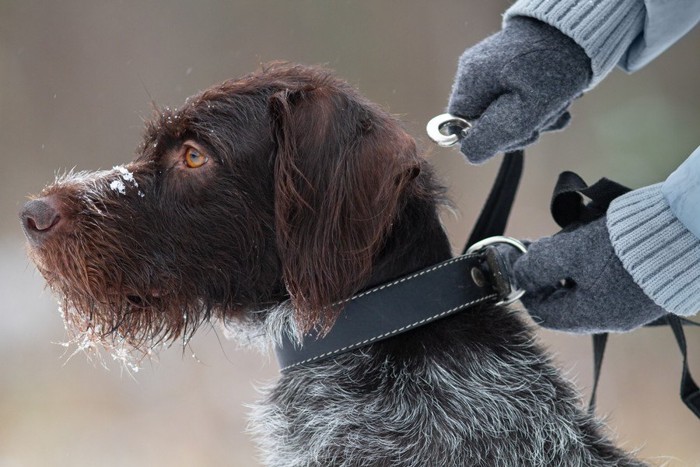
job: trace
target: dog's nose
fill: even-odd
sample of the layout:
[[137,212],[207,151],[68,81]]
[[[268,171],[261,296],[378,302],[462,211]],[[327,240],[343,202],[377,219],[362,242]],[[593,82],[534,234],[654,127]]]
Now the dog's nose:
[[62,219],[57,200],[50,196],[33,200],[26,203],[20,213],[20,217],[25,234],[30,241],[38,244],[45,240],[52,232],[55,232]]

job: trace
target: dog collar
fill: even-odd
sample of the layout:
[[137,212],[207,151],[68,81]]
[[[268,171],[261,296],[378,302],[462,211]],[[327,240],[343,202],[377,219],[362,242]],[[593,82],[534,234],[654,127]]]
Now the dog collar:
[[280,345],[276,346],[276,355],[282,371],[301,365],[331,358],[344,353],[385,339],[416,328],[487,301],[500,299],[499,305],[517,300],[523,292],[515,289],[509,278],[509,264],[492,244],[507,243],[522,252],[526,251],[524,245],[517,240],[506,237],[491,237],[472,246],[465,255],[459,256],[360,293],[347,300],[334,325],[327,334],[322,335],[316,330],[302,337],[301,343],[294,342],[289,336],[284,336]]

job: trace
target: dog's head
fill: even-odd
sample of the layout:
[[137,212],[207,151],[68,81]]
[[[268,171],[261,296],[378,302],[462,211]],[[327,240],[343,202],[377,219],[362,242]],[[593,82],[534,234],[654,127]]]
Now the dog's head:
[[146,127],[144,140],[134,161],[107,171],[70,173],[60,177],[26,205],[21,214],[31,256],[51,288],[61,297],[67,329],[86,346],[96,341],[112,348],[124,345],[144,351],[182,336],[188,337],[210,316],[229,319],[249,309],[259,309],[290,299],[298,328],[329,327],[334,318],[332,303],[352,295],[367,281],[375,258],[407,196],[420,190],[414,182],[423,162],[417,155],[414,143],[393,118],[363,98],[348,85],[323,69],[277,64],[243,78],[214,86],[188,99],[180,109],[160,109]]

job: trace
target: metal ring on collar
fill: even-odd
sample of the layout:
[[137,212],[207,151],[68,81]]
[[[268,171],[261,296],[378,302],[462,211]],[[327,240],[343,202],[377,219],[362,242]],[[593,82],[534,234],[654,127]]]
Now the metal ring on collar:
[[441,147],[450,147],[457,143],[472,125],[466,120],[447,113],[433,117],[427,124],[426,130],[430,138]]
[[[492,236],[475,243],[468,248],[467,254],[475,253],[483,249],[488,246],[501,243],[510,245],[518,250],[523,254],[527,252],[527,247],[520,241],[512,237],[500,236]],[[504,298],[500,301],[495,304],[497,305],[507,305],[520,299],[525,293],[525,289],[518,289],[510,277],[511,289],[513,290]]]

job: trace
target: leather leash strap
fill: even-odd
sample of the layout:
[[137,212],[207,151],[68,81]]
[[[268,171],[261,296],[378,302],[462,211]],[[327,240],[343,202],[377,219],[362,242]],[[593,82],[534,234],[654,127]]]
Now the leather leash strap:
[[463,250],[463,255],[471,245],[483,239],[494,236],[503,235],[511,210],[523,170],[524,158],[523,149],[505,154],[493,185],[477,221]]

